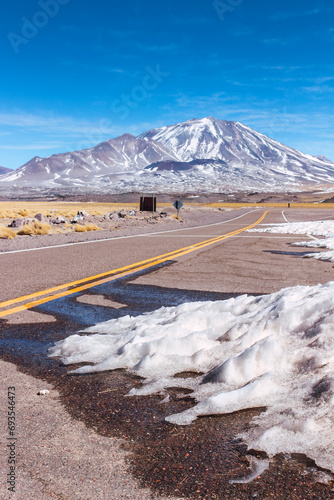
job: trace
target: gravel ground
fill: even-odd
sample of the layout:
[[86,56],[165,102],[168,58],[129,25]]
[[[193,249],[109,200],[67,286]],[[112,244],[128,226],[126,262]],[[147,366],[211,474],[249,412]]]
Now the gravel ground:
[[[201,418],[191,426],[174,427],[164,421],[164,416],[193,404],[189,398],[180,399],[177,391],[171,391],[171,399],[167,407],[156,398],[124,398],[125,394],[135,382],[123,373],[95,374],[74,379],[63,374],[67,369],[53,374],[40,365],[30,370],[38,379],[17,370],[14,364],[0,361],[2,448],[0,455],[1,489],[0,497],[5,499],[44,500],[55,498],[66,500],[105,499],[163,499],[180,497],[193,500],[229,499],[326,500],[334,497],[332,485],[317,482],[323,473],[303,456],[289,457],[277,456],[270,464],[270,469],[250,483],[229,483],[231,479],[248,477],[250,461],[245,446],[236,439],[237,434],[246,429],[253,415],[262,409],[250,410],[220,417]],[[183,222],[168,217],[131,222],[128,218],[117,230],[43,236],[24,236],[9,240],[0,240],[0,251],[16,250],[150,232],[214,223],[232,216],[216,209],[195,209],[187,207],[181,214]],[[7,390],[9,386],[16,386],[17,443],[16,493],[7,492],[6,475],[9,471],[7,443]],[[38,339],[38,330],[45,336],[45,326],[22,325],[22,336]],[[51,392],[44,396],[36,395],[40,389],[47,389]],[[250,209],[233,211],[234,218]],[[32,361],[23,364],[26,371]],[[21,330],[15,326],[17,337]],[[295,213],[293,218],[299,219],[299,214]],[[254,453],[259,459],[262,454]]]
[[[128,454],[121,447],[126,440],[112,437],[103,437],[85,426],[83,422],[72,419],[59,400],[59,393],[48,383],[19,372],[13,364],[1,361],[0,365],[2,449],[0,454],[1,486],[0,496],[2,499],[39,500],[59,499],[66,500],[88,500],[92,499],[111,500],[131,499],[146,500],[157,498],[151,495],[148,489],[139,488],[137,483],[129,473],[125,464]],[[7,442],[7,389],[12,386],[16,388],[16,450],[15,493],[7,490],[6,477],[9,472]],[[51,391],[46,395],[36,395],[43,388]]]
[[[174,208],[166,207],[161,209],[154,215],[137,212],[137,215],[106,222],[102,217],[97,216],[94,218],[88,216],[86,222],[92,222],[102,228],[101,230],[84,232],[71,232],[59,234],[41,235],[31,235],[17,236],[12,239],[0,239],[0,252],[12,251],[19,250],[66,244],[77,242],[89,241],[135,235],[141,233],[152,233],[158,231],[164,231],[196,226],[219,222],[227,218],[230,210],[222,210],[215,208],[205,208],[183,207],[180,211],[180,220],[175,218],[176,212]],[[237,215],[251,210],[251,208],[232,211]],[[160,216],[161,211],[167,213],[167,216]],[[112,225],[114,229],[104,229]]]

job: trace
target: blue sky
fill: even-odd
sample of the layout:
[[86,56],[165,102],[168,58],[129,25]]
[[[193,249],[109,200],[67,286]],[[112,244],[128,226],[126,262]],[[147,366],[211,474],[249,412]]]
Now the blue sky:
[[0,166],[17,168],[36,155],[44,157],[54,153],[83,149],[126,132],[136,135],[148,129],[191,119],[212,116],[221,119],[239,121],[277,140],[308,154],[324,154],[334,161],[334,5],[332,0],[255,0],[132,0],[123,2],[111,0],[13,0],[4,5],[0,21],[2,65],[3,71],[0,81]]

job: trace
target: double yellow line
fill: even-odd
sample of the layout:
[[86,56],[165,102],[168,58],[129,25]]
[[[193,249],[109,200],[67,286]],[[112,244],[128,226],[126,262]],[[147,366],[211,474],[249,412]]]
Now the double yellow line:
[[[200,249],[239,234],[253,227],[262,222],[268,211],[266,211],[257,221],[250,225],[224,235],[218,236],[205,241],[170,252],[123,267],[93,276],[68,283],[37,292],[0,303],[0,309],[4,309],[0,314],[0,318],[25,310],[30,309],[39,305],[94,287],[149,268]],[[8,308],[13,305],[22,303],[14,307]],[[31,300],[41,296],[41,298],[31,301]]]

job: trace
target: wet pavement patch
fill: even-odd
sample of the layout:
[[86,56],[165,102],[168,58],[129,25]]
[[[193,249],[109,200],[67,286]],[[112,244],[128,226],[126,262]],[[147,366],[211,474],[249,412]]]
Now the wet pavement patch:
[[[165,421],[166,416],[187,409],[194,404],[190,393],[182,396],[176,388],[169,388],[169,400],[162,403],[163,398],[157,395],[144,397],[126,396],[130,389],[141,384],[141,379],[122,370],[83,375],[68,375],[70,369],[78,366],[64,366],[59,360],[47,357],[47,349],[55,342],[98,322],[121,317],[128,314],[134,316],[166,306],[174,306],[187,301],[222,300],[236,295],[229,294],[201,292],[137,285],[123,279],[91,289],[89,293],[126,306],[121,308],[113,308],[87,302],[78,302],[76,296],[56,300],[38,307],[36,311],[49,315],[58,321],[41,324],[10,324],[2,319],[0,323],[0,355],[7,361],[15,362],[21,370],[52,383],[61,395],[61,400],[73,418],[78,419],[104,436],[116,436],[124,439],[124,448],[130,452],[127,461],[128,469],[139,481],[142,486],[148,486],[157,494],[195,499],[278,499],[327,500],[334,497],[332,486],[313,482],[319,469],[299,455],[290,459],[278,455],[270,463],[270,468],[250,483],[229,483],[234,479],[246,478],[250,472],[250,454],[263,459],[263,454],[255,451],[247,452],[246,447],[236,436],[247,429],[252,418],[266,409],[245,410],[222,416],[202,417],[189,426],[176,426]],[[184,377],[190,377],[193,373],[184,373]]]

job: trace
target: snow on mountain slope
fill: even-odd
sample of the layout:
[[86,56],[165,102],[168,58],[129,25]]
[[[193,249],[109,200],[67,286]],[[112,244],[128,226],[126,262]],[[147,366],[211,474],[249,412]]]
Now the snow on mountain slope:
[[323,155],[318,155],[314,156],[314,157],[320,160],[325,162],[334,164],[334,163],[325,156]]
[[323,185],[334,184],[334,164],[325,158],[307,155],[267,137],[238,122],[225,121],[209,117],[201,119],[195,119],[173,125],[151,130],[137,137],[127,134],[101,143],[94,147],[85,150],[53,155],[47,158],[36,157],[18,169],[0,176],[0,188],[23,187],[39,187],[48,189],[81,188],[86,191],[113,192],[143,191],[168,192],[221,192],[225,190],[301,190],[308,186],[317,187]]
[[91,185],[111,182],[109,176],[118,176],[130,171],[132,176],[137,171],[154,162],[164,159],[175,160],[176,158],[164,145],[144,139],[137,138],[129,134],[125,134],[120,137],[103,142],[92,148],[79,151],[52,155],[46,158],[35,157],[18,169],[0,177],[0,185],[7,183],[23,184],[31,186],[40,185],[44,187]]
[[221,160],[228,164],[230,168],[241,168],[250,181],[266,182],[298,184],[334,182],[334,164],[328,160],[304,154],[265,136],[238,122],[224,121],[210,117],[206,118],[190,120],[186,122],[151,130],[138,136],[159,142],[173,151],[180,161],[187,162],[200,159],[208,159]]

